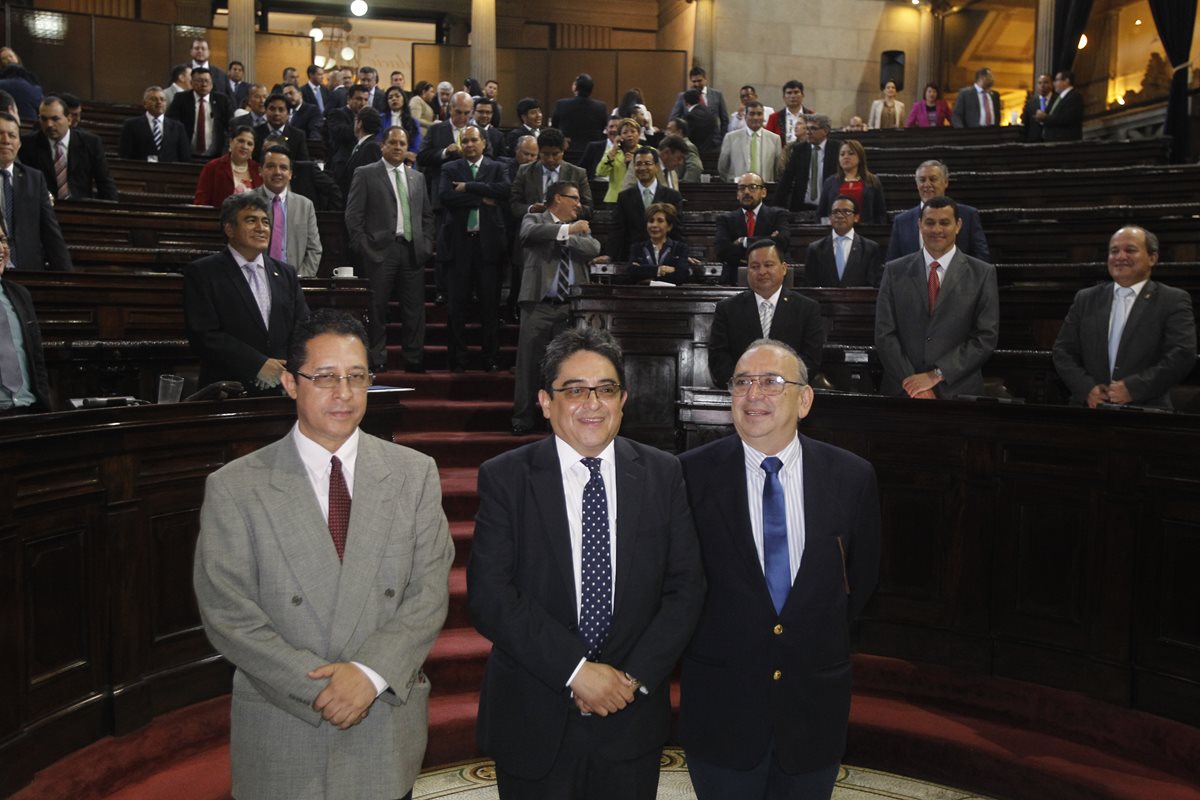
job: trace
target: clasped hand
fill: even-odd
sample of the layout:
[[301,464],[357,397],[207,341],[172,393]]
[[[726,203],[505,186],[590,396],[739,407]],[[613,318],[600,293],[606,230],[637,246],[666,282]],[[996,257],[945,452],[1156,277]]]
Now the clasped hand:
[[603,717],[621,710],[634,701],[638,682],[607,664],[585,661],[570,685],[573,692],[576,705],[581,713],[589,713]]
[[321,713],[322,717],[340,730],[347,730],[365,719],[376,697],[375,686],[367,675],[350,662],[335,662],[320,667],[308,673],[309,678],[314,680],[329,679],[312,704],[313,710]]

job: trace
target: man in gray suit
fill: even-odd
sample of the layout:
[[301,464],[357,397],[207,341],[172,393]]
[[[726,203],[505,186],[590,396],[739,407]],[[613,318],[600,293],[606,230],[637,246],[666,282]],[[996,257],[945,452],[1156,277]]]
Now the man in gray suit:
[[1053,348],[1055,369],[1071,391],[1071,403],[1094,408],[1101,404],[1133,404],[1172,409],[1169,391],[1192,371],[1196,361],[1196,330],[1190,293],[1151,280],[1151,271],[1158,259],[1158,237],[1139,226],[1125,226],[1115,232],[1109,243],[1108,270],[1112,280],[1078,292]]
[[519,236],[524,252],[524,269],[520,294],[521,320],[516,359],[512,434],[523,435],[533,430],[541,355],[554,337],[568,326],[569,318],[568,292],[570,286],[590,282],[589,262],[600,254],[600,243],[591,235],[589,221],[578,218],[581,201],[580,187],[572,182],[560,181],[550,185],[545,192],[545,211],[524,215]]
[[407,133],[400,127],[391,127],[382,147],[383,160],[359,168],[354,174],[347,199],[345,218],[352,250],[361,274],[371,282],[370,346],[371,364],[376,371],[386,368],[386,329],[388,305],[395,290],[400,307],[401,337],[406,372],[424,372],[423,353],[425,333],[424,268],[432,253],[434,231],[432,210],[424,178],[406,165]]
[[294,265],[301,277],[313,277],[317,275],[323,249],[319,236],[315,209],[311,200],[290,190],[292,175],[292,161],[289,149],[282,145],[274,145],[265,150],[261,169],[263,185],[254,190],[268,202],[272,211],[271,243],[269,253],[272,258]]
[[960,395],[981,395],[985,392],[981,368],[997,345],[999,322],[999,307],[996,274],[993,265],[961,253],[954,242],[962,224],[954,201],[947,197],[929,198],[921,212],[921,235],[924,245],[919,252],[887,263],[877,298],[875,328],[876,348],[884,369],[881,393],[923,399],[950,399]]
[[234,797],[261,800],[389,800],[410,796],[426,746],[429,683],[421,668],[446,617],[453,546],[442,507],[437,465],[427,456],[359,432],[371,381],[362,324],[346,313],[322,309],[298,325],[282,384],[296,403],[298,423],[285,438],[228,464],[208,477],[194,568],[194,587],[208,639],[234,666],[230,749]]

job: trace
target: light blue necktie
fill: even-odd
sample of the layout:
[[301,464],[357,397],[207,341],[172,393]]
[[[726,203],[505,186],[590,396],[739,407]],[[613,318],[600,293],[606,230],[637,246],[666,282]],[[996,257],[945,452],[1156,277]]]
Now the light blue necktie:
[[1112,322],[1109,336],[1108,349],[1110,372],[1111,377],[1116,365],[1117,355],[1122,334],[1127,321],[1128,312],[1127,299],[1134,294],[1133,289],[1128,287],[1118,287],[1116,289],[1112,314]]
[[783,465],[779,457],[771,456],[764,459],[761,466],[765,473],[762,504],[763,508],[763,549],[764,571],[770,595],[777,613],[781,613],[791,588],[791,571],[789,557],[785,498],[778,474]]
[[842,235],[836,237],[834,246],[837,271],[839,281],[843,279],[846,262],[845,245],[847,240],[846,236]]

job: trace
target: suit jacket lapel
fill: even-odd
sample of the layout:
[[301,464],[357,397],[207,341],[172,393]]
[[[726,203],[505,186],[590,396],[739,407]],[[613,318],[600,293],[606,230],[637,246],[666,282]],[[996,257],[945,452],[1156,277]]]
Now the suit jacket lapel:
[[[223,253],[223,257],[226,278],[233,286],[245,305],[247,311],[263,331],[267,333],[267,328],[262,319],[262,314],[244,273],[226,247]],[[271,279],[267,277],[269,286]],[[264,264],[266,264],[266,259],[264,255]],[[269,275],[270,269],[265,272]]]
[[632,576],[634,567],[635,537],[640,518],[640,511],[644,500],[645,468],[633,447],[623,439],[615,439],[617,504],[618,510],[616,524],[616,592],[613,599],[613,616],[616,620],[620,611],[622,598],[626,596],[626,589]]
[[911,256],[908,270],[910,287],[921,300],[921,305],[927,317],[929,316],[928,291],[928,279],[926,272],[923,253],[920,249]]
[[536,506],[541,523],[539,529],[548,540],[549,551],[563,579],[564,585],[574,607],[579,603],[575,593],[575,579],[570,539],[570,533],[562,481],[562,473],[554,436],[549,436],[540,443],[533,454],[530,476],[531,490],[529,494]]
[[356,458],[349,530],[338,589],[331,633],[330,652],[340,654],[356,628],[366,602],[366,598],[382,558],[382,553],[391,529],[390,518],[394,510],[392,500],[398,496],[406,478],[403,474],[393,474],[383,456],[382,444],[366,434],[360,433],[358,454]]
[[[947,303],[953,303],[953,299],[963,281],[966,280],[966,272],[968,268],[965,255],[958,249],[950,264],[946,265],[945,277],[939,288],[937,302],[934,314],[935,317]],[[926,295],[928,295],[928,278],[926,278]]]
[[279,541],[279,547],[298,583],[302,586],[310,607],[326,626],[331,622],[339,578],[339,564],[328,528],[300,457],[290,436],[274,446],[274,461],[269,486],[259,490],[265,512]]
[[[1157,293],[1154,281],[1148,281],[1137,296],[1131,306],[1128,318],[1124,327],[1118,347],[1118,357],[1136,335],[1136,329],[1141,323],[1144,318],[1150,314],[1151,305],[1155,302]],[[1111,310],[1111,304],[1112,292],[1109,292]]]
[[731,567],[744,571],[748,576],[747,585],[757,586],[761,602],[774,613],[774,608],[754,539],[749,510],[744,448],[739,437],[733,435],[727,438],[728,446],[720,456],[714,473],[721,476],[725,484],[719,495],[718,509],[725,518],[724,529],[730,532],[732,549],[736,554],[736,563]]
[[857,233],[851,241],[851,245],[846,257],[846,263],[840,286],[863,284],[865,276],[863,272],[862,257],[863,246],[861,242],[861,236]]

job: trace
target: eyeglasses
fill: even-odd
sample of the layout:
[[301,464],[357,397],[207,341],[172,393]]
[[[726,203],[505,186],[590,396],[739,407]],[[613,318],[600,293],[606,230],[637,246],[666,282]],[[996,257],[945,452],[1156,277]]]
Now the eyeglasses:
[[852,209],[831,209],[830,214],[831,217],[836,216],[840,217],[843,216],[853,216],[856,212]]
[[612,383],[607,383],[596,386],[575,385],[559,388],[550,388],[550,393],[559,393],[566,399],[573,402],[581,402],[586,400],[593,391],[599,400],[604,401],[613,400],[619,397],[623,389],[622,384]]
[[738,185],[737,190],[740,192],[744,190],[754,191],[759,190],[765,188],[764,184],[746,184],[744,185]]
[[786,380],[782,376],[771,374],[763,375],[742,375],[732,378],[729,382],[729,389],[732,395],[740,397],[748,395],[752,387],[757,385],[761,394],[765,396],[777,396],[783,393],[787,385],[806,386],[805,383]]
[[328,390],[335,388],[341,381],[345,381],[348,387],[353,390],[362,390],[373,384],[374,374],[369,372],[354,372],[343,375],[339,375],[332,373],[322,373],[311,375],[296,370],[296,375],[310,380],[315,388]]

